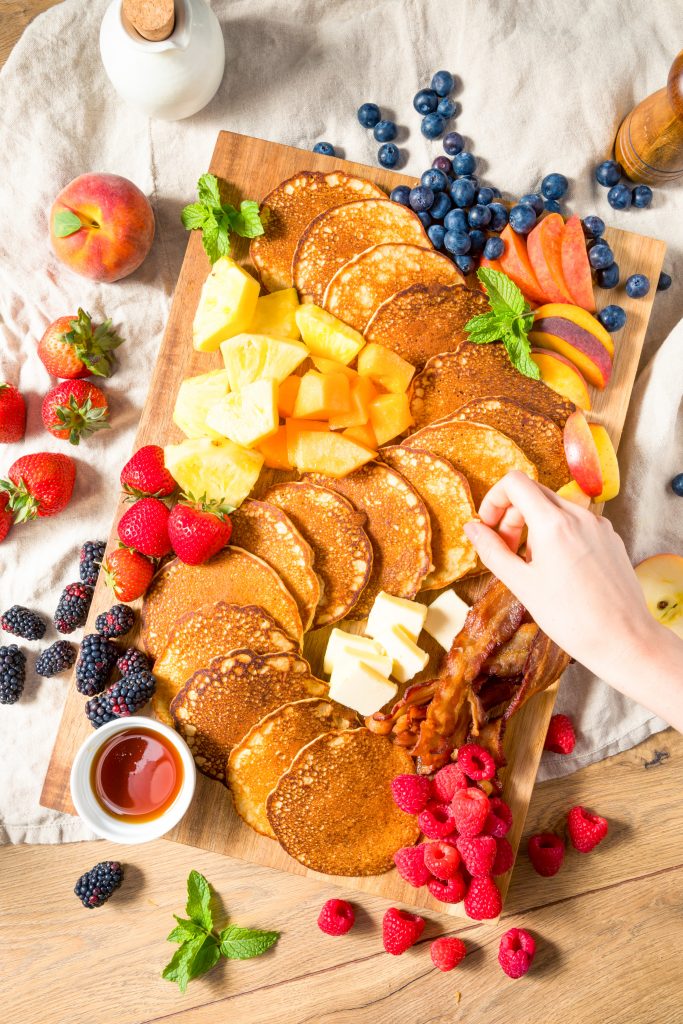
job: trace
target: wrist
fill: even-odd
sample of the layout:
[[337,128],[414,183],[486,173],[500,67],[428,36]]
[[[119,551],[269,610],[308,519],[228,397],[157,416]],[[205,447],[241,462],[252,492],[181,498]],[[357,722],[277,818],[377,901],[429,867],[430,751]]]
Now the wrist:
[[683,641],[671,630],[651,618],[648,622],[635,624],[628,637],[621,640],[618,653],[600,675],[605,681],[631,699],[653,711],[657,715],[678,729],[683,729]]

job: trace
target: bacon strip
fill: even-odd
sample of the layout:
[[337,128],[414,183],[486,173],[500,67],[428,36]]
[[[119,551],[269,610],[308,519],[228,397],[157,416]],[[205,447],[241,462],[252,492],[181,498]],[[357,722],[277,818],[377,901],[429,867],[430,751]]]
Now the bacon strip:
[[492,654],[485,663],[484,670],[487,675],[505,678],[522,675],[529,654],[539,629],[535,623],[531,622],[522,624],[511,639]]

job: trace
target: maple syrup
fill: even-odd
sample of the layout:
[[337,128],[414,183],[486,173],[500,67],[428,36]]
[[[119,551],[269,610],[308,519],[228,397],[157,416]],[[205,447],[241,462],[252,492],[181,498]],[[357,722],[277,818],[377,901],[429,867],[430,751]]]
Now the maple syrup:
[[183,764],[176,748],[160,733],[143,727],[131,726],[131,728],[114,734],[102,745],[93,758],[91,773],[91,785],[97,801],[105,812],[118,820],[140,823],[152,821],[160,817],[174,801],[182,785],[184,774]]

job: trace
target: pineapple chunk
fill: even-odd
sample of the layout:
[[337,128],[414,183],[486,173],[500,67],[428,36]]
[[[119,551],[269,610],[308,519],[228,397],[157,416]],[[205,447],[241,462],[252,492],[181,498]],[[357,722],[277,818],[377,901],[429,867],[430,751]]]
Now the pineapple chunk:
[[222,341],[247,329],[254,315],[260,289],[259,282],[228,257],[224,256],[217,260],[203,285],[193,323],[193,346],[196,351],[212,352],[217,350]]
[[378,444],[382,445],[406,431],[413,423],[410,411],[409,399],[407,394],[380,394],[370,403],[370,422]]
[[315,371],[309,371],[302,377],[296,398],[293,414],[294,418],[307,419],[328,419],[333,415],[350,412],[351,407],[349,381],[347,377],[342,374],[321,374]]
[[267,468],[275,469],[292,470],[292,465],[288,459],[287,438],[287,433],[285,425],[281,425],[275,433],[266,438],[258,444],[257,449],[264,458],[264,463]]
[[300,305],[296,313],[296,321],[302,336],[312,355],[319,356],[340,362],[345,365],[351,362],[363,347],[365,343],[361,334],[318,306],[310,304]]
[[311,359],[316,369],[322,373],[343,373],[352,381],[358,377],[357,371],[335,360],[313,355]]
[[312,472],[323,473],[331,477],[338,478],[346,476],[375,457],[375,453],[348,438],[336,433],[309,430],[298,433],[294,447],[292,460],[299,472]]
[[368,423],[370,416],[370,404],[378,395],[377,389],[369,378],[357,376],[351,384],[350,407],[348,411],[330,416],[330,428],[334,429],[363,426]]
[[415,369],[411,364],[395,353],[381,345],[374,343],[368,343],[358,357],[358,371],[361,375],[374,379],[388,391],[401,394],[406,392],[414,373]]
[[283,338],[296,340],[300,340],[300,333],[296,323],[295,314],[299,306],[297,290],[293,287],[266,294],[258,298],[254,315],[249,328],[250,332]]
[[290,469],[294,464],[294,455],[298,441],[299,435],[303,432],[309,432],[313,431],[322,432],[329,432],[329,423],[310,420],[300,420],[288,418],[285,423],[285,431],[287,450],[287,457],[290,464]]
[[243,333],[227,339],[220,347],[225,366],[229,376],[231,390],[236,391],[260,378],[272,379],[280,383],[294,371],[308,356],[307,347],[299,342],[262,335]]
[[241,447],[226,438],[215,440],[208,438],[186,439],[178,444],[164,447],[164,460],[166,467],[186,495],[191,495],[197,500],[202,499],[238,507],[249,494],[258,479],[263,463],[263,455]]
[[277,384],[274,380],[262,379],[247,385],[238,392],[229,393],[210,409],[206,418],[207,425],[221,435],[246,448],[251,448],[267,437],[276,432],[279,422],[277,407]]
[[298,376],[289,376],[279,385],[278,394],[278,411],[280,416],[286,419],[293,416],[294,407],[302,378]]
[[183,380],[179,389],[173,413],[173,421],[188,438],[221,436],[205,424],[206,416],[212,406],[229,392],[229,383],[227,371],[223,369],[210,372]]

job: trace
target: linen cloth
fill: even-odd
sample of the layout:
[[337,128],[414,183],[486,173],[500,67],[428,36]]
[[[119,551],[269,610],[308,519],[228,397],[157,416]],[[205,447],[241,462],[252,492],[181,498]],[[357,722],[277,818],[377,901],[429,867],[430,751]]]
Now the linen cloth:
[[[17,528],[0,548],[0,607],[23,603],[51,617],[63,585],[77,578],[77,552],[83,540],[107,537],[121,467],[129,454],[187,239],[178,217],[209,161],[218,130],[228,129],[308,149],[321,138],[333,142],[340,154],[374,165],[378,145],[355,119],[360,102],[374,101],[401,126],[398,140],[407,173],[419,174],[442,148],[422,137],[411,99],[439,67],[458,74],[457,101],[463,108],[454,123],[479,158],[477,174],[513,197],[538,187],[542,175],[557,169],[571,180],[568,207],[583,215],[595,212],[614,225],[665,239],[674,287],[657,297],[643,362],[620,452],[624,490],[608,511],[634,559],[681,546],[676,523],[681,507],[666,485],[683,466],[679,409],[683,364],[683,329],[670,333],[680,313],[682,191],[680,185],[656,192],[651,210],[614,213],[591,175],[594,164],[608,155],[619,121],[634,103],[664,84],[682,28],[678,0],[572,3],[561,0],[457,0],[335,0],[213,0],[226,40],[226,69],[222,87],[208,107],[190,119],[175,123],[153,121],[125,106],[112,89],[99,60],[98,31],[107,0],[69,0],[35,19],[14,49],[0,77],[0,376],[18,384],[29,402],[27,439],[0,452],[0,477],[21,453],[67,448],[42,430],[39,400],[52,383],[36,355],[36,343],[49,321],[83,306],[97,318],[110,315],[128,342],[119,351],[119,369],[106,385],[113,425],[70,451],[79,463],[74,498],[61,516]],[[150,197],[158,223],[153,251],[138,272],[116,285],[98,284],[76,276],[56,261],[49,248],[47,217],[53,197],[72,177],[87,171],[106,171],[129,176]],[[38,645],[21,643],[30,651],[27,688],[17,705],[0,708],[0,841],[47,843],[89,838],[79,820],[39,807],[38,798],[68,683],[63,677],[38,681],[31,670]],[[564,678],[558,705],[576,719],[580,737],[573,757],[544,759],[540,778],[559,775],[639,742],[665,725],[575,667]]]

